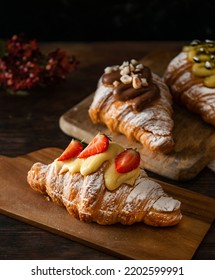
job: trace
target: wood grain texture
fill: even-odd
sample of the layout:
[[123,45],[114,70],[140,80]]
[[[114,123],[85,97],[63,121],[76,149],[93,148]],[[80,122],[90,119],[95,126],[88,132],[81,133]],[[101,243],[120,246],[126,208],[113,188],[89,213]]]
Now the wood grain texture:
[[[137,259],[191,259],[210,227],[215,217],[215,199],[187,190],[166,183],[160,182],[167,193],[178,199],[182,202],[182,207],[183,219],[177,226],[168,228],[155,228],[141,224],[137,224],[126,227],[121,225],[103,226],[93,223],[83,223],[71,217],[67,212],[65,208],[60,207],[49,201],[47,201],[46,197],[32,190],[26,180],[27,173],[33,163],[39,161],[45,163],[49,163],[63,151],[55,148],[46,148],[20,157],[12,158],[3,157],[0,161],[0,183],[1,187],[0,198],[0,209],[1,213],[54,233],[81,243],[96,249],[120,258]],[[13,169],[13,176],[10,175]]]
[[[69,110],[94,91],[98,79],[104,68],[108,65],[118,64],[127,59],[134,58],[139,59],[144,58],[147,63],[151,63],[153,71],[161,75],[169,60],[179,52],[184,44],[184,42],[166,42],[162,41],[156,42],[115,42],[92,42],[88,43],[70,42],[62,42],[42,43],[42,51],[49,52],[57,48],[63,49],[70,55],[75,55],[80,60],[80,64],[77,70],[69,77],[65,83],[52,88],[45,88],[36,90],[26,97],[0,95],[0,155],[14,157],[29,153],[33,151],[52,146],[64,149],[68,144],[72,137],[67,135],[59,128],[59,117]],[[0,258],[8,260],[13,259],[32,259],[36,260],[41,259],[60,259],[81,260],[92,259],[96,260],[103,259],[113,259],[118,258],[96,249],[41,229],[7,216],[0,214]],[[188,190],[194,191],[215,198],[215,173],[206,167],[195,177],[191,180],[185,181],[178,181],[177,185]],[[192,259],[204,260],[215,259],[215,221],[194,255]],[[149,172],[150,176],[171,184],[176,184],[175,181],[151,172]],[[159,63],[154,63],[158,57],[160,57]]]
[[144,167],[148,170],[171,179],[178,180],[187,180],[194,177],[215,158],[215,131],[214,127],[205,123],[197,116],[189,112],[185,109],[174,104],[174,129],[173,133],[175,142],[175,147],[173,152],[168,155],[161,153],[150,151],[142,146],[140,143],[129,141],[125,136],[111,133],[104,125],[94,125],[89,117],[88,112],[89,107],[92,102],[94,94],[92,94],[75,106],[63,114],[60,119],[60,128],[67,134],[76,138],[83,139],[88,143],[98,131],[102,131],[109,135],[112,139],[126,147],[135,147],[140,151]]

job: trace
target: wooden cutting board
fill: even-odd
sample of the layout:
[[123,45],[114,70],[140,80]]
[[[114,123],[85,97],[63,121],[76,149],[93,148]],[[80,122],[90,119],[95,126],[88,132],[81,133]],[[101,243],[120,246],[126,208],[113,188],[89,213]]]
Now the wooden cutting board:
[[59,156],[62,151],[55,148],[47,148],[16,158],[0,157],[0,212],[11,217],[79,242],[123,259],[191,259],[194,253],[203,239],[211,225],[215,217],[215,199],[175,186],[160,182],[167,193],[182,202],[182,210],[183,218],[177,226],[168,228],[156,228],[140,224],[135,224],[131,226],[115,225],[107,226],[103,226],[93,223],[88,224],[77,220],[71,217],[68,213],[65,208],[59,206],[50,201],[44,196],[36,192],[29,187],[26,179],[27,173],[34,162],[39,161],[45,163],[49,163],[54,159]]
[[136,142],[129,141],[125,136],[117,134],[112,134],[104,125],[94,125],[90,119],[88,113],[89,106],[92,102],[94,94],[91,95],[66,112],[60,117],[59,124],[62,131],[70,136],[81,139],[88,143],[95,135],[98,131],[102,131],[110,135],[112,139],[126,147],[134,147],[138,149],[142,155],[143,165],[146,169],[168,178],[176,180],[187,180],[194,177],[215,158],[215,130],[213,126],[205,123],[197,116],[189,112],[184,108],[174,105],[174,133],[175,147],[173,152],[168,155],[153,152],[146,149],[140,144]]

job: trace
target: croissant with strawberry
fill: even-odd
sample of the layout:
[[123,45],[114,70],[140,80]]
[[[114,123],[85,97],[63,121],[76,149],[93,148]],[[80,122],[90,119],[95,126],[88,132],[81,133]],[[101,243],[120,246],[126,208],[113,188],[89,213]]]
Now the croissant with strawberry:
[[167,195],[159,184],[148,177],[144,170],[140,166],[140,155],[138,151],[129,148],[125,149],[120,145],[111,141],[105,134],[98,133],[84,150],[81,141],[73,139],[63,153],[49,165],[39,163],[35,163],[28,172],[27,180],[32,189],[49,196],[54,203],[65,206],[70,215],[84,222],[94,222],[104,225],[119,223],[126,225],[130,225],[137,222],[142,222],[149,225],[156,226],[171,226],[175,225],[181,220],[182,216],[180,209],[180,202]]

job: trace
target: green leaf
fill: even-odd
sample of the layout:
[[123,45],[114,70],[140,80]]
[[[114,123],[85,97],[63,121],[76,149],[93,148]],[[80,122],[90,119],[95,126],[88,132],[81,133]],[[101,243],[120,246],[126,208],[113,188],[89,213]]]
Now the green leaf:
[[6,92],[10,95],[25,96],[29,95],[29,92],[24,90],[21,90],[15,91],[11,89],[6,89]]

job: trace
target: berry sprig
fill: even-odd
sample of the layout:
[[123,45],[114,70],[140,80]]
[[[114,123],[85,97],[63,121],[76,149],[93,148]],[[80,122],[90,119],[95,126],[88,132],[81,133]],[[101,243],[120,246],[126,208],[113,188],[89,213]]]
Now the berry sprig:
[[15,35],[9,40],[0,42],[0,88],[9,93],[14,94],[28,93],[28,91],[40,86],[47,86],[55,84],[66,79],[67,75],[75,69],[79,63],[74,56],[68,57],[65,51],[58,49],[47,54],[47,55],[41,52],[38,42],[35,40],[27,40],[23,34],[19,35]]

